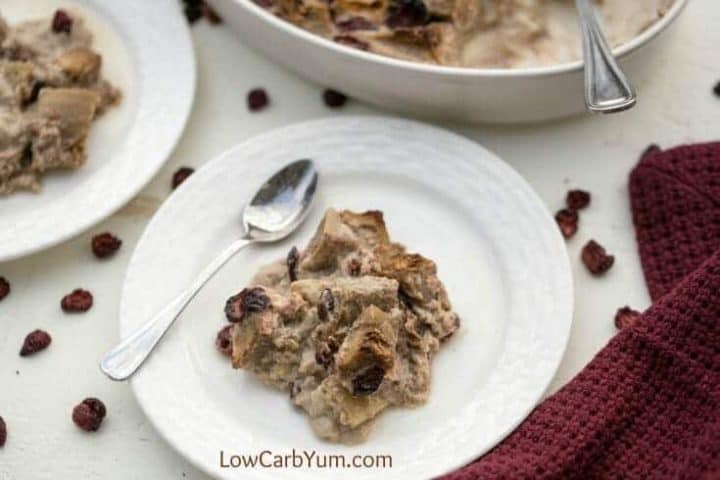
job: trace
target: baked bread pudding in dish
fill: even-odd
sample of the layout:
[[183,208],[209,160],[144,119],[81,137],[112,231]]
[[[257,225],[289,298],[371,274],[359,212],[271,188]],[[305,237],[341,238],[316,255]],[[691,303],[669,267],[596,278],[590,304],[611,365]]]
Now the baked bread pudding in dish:
[[55,169],[76,169],[85,162],[85,141],[93,120],[107,108],[117,103],[121,96],[120,92],[100,76],[102,57],[92,49],[93,36],[79,16],[60,10],[51,18],[22,22],[10,27],[0,16],[0,196],[19,190],[39,191],[42,173]]
[[[306,30],[352,47],[400,59],[441,65],[478,68],[523,68],[571,62],[581,58],[581,39],[573,0],[263,0],[254,1],[278,16]],[[608,40],[614,48],[634,38],[663,17],[675,0],[596,0]]]
[[366,440],[376,416],[389,407],[412,407],[424,404],[430,393],[432,359],[441,346],[460,326],[459,316],[453,312],[444,287],[438,278],[435,262],[416,254],[407,253],[404,246],[390,241],[381,212],[373,211],[362,213],[328,210],[307,248],[301,252],[293,248],[285,259],[262,268],[249,286],[227,301],[225,313],[232,326],[220,332],[217,345],[231,355],[233,367],[251,370],[263,383],[288,392],[292,402],[308,414],[312,428],[318,436],[334,442],[355,443]]

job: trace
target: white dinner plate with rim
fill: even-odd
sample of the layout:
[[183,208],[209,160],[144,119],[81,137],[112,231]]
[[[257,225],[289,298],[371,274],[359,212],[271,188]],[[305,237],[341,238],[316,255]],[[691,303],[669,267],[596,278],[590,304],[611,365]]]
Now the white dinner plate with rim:
[[87,229],[113,213],[139,192],[164,164],[181,135],[192,107],[195,89],[195,58],[188,27],[176,0],[125,0],[121,1],[87,0],[56,1],[52,0],[3,0],[0,11],[10,24],[29,19],[48,17],[59,7],[82,14],[95,39],[94,47],[103,57],[103,76],[123,90],[123,99],[120,105],[109,110],[93,124],[87,143],[88,160],[80,169],[69,172],[52,172],[44,176],[42,191],[36,194],[23,192],[0,198],[0,261],[10,260],[55,245]]
[[[348,117],[317,120],[290,126],[252,138],[205,165],[164,203],[145,230],[128,267],[120,308],[120,325],[123,338],[177,294],[223,247],[242,234],[241,208],[266,178],[293,159],[312,158],[321,174],[315,205],[307,221],[292,238],[274,245],[251,246],[231,261],[194,300],[131,383],[139,403],[159,432],[177,451],[216,479],[337,479],[338,469],[278,468],[222,468],[219,460],[222,451],[226,462],[231,455],[288,454],[345,455],[349,463],[354,455],[391,455],[393,468],[342,469],[342,478],[377,478],[408,479],[429,478],[462,466],[492,448],[526,417],[548,386],[563,355],[571,325],[573,293],[566,247],[551,216],[533,190],[514,170],[484,148],[458,135],[419,123],[381,117]],[[232,370],[228,360],[214,350],[215,333],[224,325],[224,300],[244,287],[259,266],[285,256],[292,245],[305,246],[328,207],[383,211],[391,238],[436,261],[454,307],[462,319],[461,329],[443,347],[434,361],[432,391],[427,405],[414,409],[393,409],[382,414],[366,443],[354,446],[334,445],[315,438],[304,415],[291,406],[287,393],[267,388],[246,372]]]

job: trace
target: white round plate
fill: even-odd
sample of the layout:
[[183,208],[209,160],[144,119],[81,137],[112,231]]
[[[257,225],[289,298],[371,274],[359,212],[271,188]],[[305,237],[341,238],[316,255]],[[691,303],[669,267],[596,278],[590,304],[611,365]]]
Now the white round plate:
[[[131,382],[138,401],[159,432],[179,452],[216,479],[338,479],[337,468],[222,468],[220,452],[227,463],[231,455],[288,454],[344,455],[350,464],[354,455],[390,455],[393,468],[344,468],[342,478],[426,479],[460,467],[487,451],[505,437],[535,406],[554,375],[563,354],[570,331],[573,293],[567,253],[556,225],[530,186],[512,169],[487,150],[463,137],[415,122],[377,117],[357,117],[314,121],[279,129],[246,141],[200,169],[166,201],[149,224],[134,253],[126,277],[120,312],[121,333],[124,337],[177,294],[212,257],[243,232],[240,221],[242,207],[264,180],[286,163],[299,158],[313,158],[321,175],[313,213],[295,235],[280,244],[249,247],[234,259],[202,291]],[[427,405],[414,409],[396,409],[383,413],[366,443],[355,446],[336,445],[316,439],[302,413],[291,406],[287,393],[265,387],[246,372],[232,370],[228,360],[214,350],[215,333],[224,325],[224,300],[244,287],[259,266],[285,256],[292,245],[304,246],[328,207],[383,211],[391,238],[436,261],[454,307],[462,319],[462,327],[440,351],[434,363],[432,392]]]
[[103,55],[103,76],[123,90],[123,100],[119,106],[111,109],[94,123],[87,144],[88,157],[85,165],[72,172],[52,172],[44,177],[42,191],[36,194],[21,192],[0,199],[0,261],[10,260],[55,245],[87,229],[113,213],[138,193],[163,165],[179,139],[191,110],[195,89],[195,57],[187,25],[176,0],[80,0],[66,1],[44,0],[2,0],[2,14],[10,24],[33,18],[50,17],[58,7],[82,14],[95,37],[94,47]]

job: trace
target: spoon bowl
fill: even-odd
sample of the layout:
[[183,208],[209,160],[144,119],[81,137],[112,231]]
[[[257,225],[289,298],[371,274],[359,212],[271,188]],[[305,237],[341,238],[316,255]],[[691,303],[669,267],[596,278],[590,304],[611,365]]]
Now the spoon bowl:
[[294,162],[284,167],[263,184],[253,198],[247,205],[243,212],[243,222],[246,232],[246,237],[259,242],[277,241],[285,237],[297,228],[310,211],[309,207],[317,187],[318,175],[311,160],[303,159]]

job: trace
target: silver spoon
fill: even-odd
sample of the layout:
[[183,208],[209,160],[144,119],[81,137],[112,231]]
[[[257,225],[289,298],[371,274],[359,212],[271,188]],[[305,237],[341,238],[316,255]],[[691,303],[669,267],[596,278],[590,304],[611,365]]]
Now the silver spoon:
[[636,94],[631,84],[615,60],[601,29],[590,0],[575,0],[583,39],[583,52],[585,63],[585,98],[587,109],[592,112],[609,113],[619,112],[632,108],[636,103]]
[[126,380],[140,367],[175,320],[210,278],[231,258],[244,247],[256,242],[271,242],[279,240],[287,236],[297,228],[307,216],[317,185],[318,175],[311,160],[300,160],[288,165],[274,175],[263,185],[244,209],[242,218],[245,234],[229,246],[202,271],[194,281],[177,297],[151,319],[104,356],[100,364],[101,370],[113,380]]

